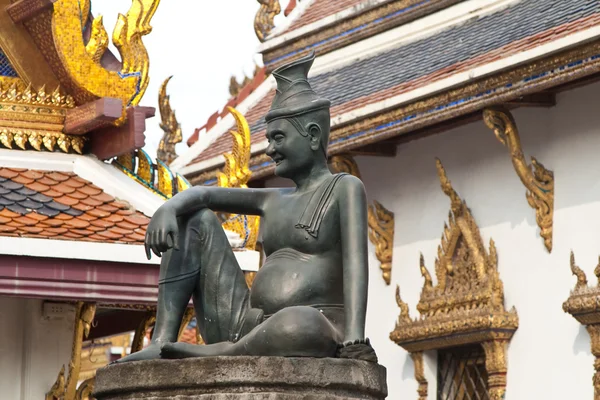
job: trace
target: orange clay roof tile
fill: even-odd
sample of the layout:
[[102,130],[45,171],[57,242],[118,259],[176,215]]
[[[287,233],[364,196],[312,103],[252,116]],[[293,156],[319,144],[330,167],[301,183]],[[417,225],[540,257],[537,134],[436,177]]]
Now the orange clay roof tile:
[[104,220],[109,221],[115,224],[123,221],[124,219],[123,217],[117,214],[113,214],[105,218],[104,219]]
[[51,173],[47,173],[46,176],[58,182],[63,182],[69,179],[69,176],[65,174],[58,172],[49,172]]
[[79,180],[75,179],[75,177],[71,177],[71,178],[64,182],[67,185],[77,189],[82,187],[86,184],[85,183]]
[[99,206],[103,204],[103,202],[99,201],[96,200],[91,197],[89,197],[80,201],[83,204],[88,205],[94,207],[95,207]]
[[84,213],[78,217],[81,219],[89,222],[97,219],[97,217],[90,214],[90,212],[86,212],[88,213]]
[[112,204],[104,204],[98,207],[98,209],[109,212],[110,213],[114,213],[118,211],[120,209],[118,208],[113,205],[114,203],[110,203]]
[[13,232],[17,230],[17,227],[14,227],[6,225],[0,225],[0,233],[5,234],[3,233]]
[[148,224],[150,220],[146,217],[142,215],[131,215],[129,216],[125,216],[125,221],[139,226],[143,226]]
[[64,204],[70,206],[71,206],[75,205],[79,203],[79,200],[75,198],[71,197],[67,195],[64,195],[62,196],[54,199],[59,203]]
[[23,184],[29,184],[34,182],[36,180],[29,178],[25,177],[25,176],[20,175],[11,179],[12,181],[17,182]]
[[86,212],[90,215],[99,218],[104,218],[110,216],[111,214],[110,212],[102,210],[101,207],[97,207],[99,208],[92,209]]
[[1,169],[0,170],[0,177],[8,179],[11,179],[16,177],[19,176],[19,173],[5,168]]
[[121,221],[121,222],[116,223],[116,227],[117,226],[124,229],[130,229],[132,230],[138,228],[138,226],[134,224],[129,223],[125,221]]
[[43,173],[38,171],[32,170],[29,170],[22,172],[20,175],[33,180],[37,180],[43,177],[44,175]]
[[128,230],[120,228],[115,226],[111,228],[107,231],[124,236],[125,235],[129,235],[133,233],[133,230]]
[[75,199],[80,200],[87,198],[89,196],[86,194],[75,190],[75,191],[67,195],[70,197]]
[[70,228],[82,229],[86,228],[90,226],[90,222],[77,218],[72,218],[74,219],[70,220],[65,223],[65,227]]
[[36,181],[45,185],[52,186],[58,184],[58,181],[57,181],[46,176],[44,176],[44,177]]
[[72,206],[72,208],[85,212],[90,212],[96,209],[95,208],[95,207],[90,205],[84,204],[80,202]]
[[92,221],[89,223],[93,226],[97,226],[98,227],[107,229],[115,225],[113,224],[115,223],[102,219],[98,219],[93,221]]
[[92,195],[91,197],[95,200],[105,203],[113,201],[114,198],[111,196],[103,192],[97,195]]

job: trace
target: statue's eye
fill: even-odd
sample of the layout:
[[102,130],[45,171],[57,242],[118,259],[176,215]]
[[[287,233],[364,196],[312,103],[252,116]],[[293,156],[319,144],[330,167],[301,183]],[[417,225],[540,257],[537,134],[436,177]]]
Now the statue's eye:
[[284,139],[284,135],[280,134],[276,134],[273,138],[276,142],[280,142]]

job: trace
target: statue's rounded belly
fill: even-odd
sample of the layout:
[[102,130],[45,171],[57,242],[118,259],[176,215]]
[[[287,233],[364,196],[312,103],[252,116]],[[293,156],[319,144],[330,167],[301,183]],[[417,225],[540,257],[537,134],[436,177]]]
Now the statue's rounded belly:
[[300,259],[281,259],[267,260],[254,279],[250,298],[252,307],[261,309],[267,314],[272,314],[286,307],[302,305],[333,304],[341,302],[333,289],[326,283],[331,282],[334,268],[328,260],[315,257],[309,261]]

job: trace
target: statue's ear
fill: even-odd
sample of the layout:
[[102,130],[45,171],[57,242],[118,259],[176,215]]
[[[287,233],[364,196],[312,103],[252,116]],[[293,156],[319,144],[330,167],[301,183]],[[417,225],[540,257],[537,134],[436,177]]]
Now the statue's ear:
[[315,151],[319,149],[320,147],[322,131],[319,125],[315,123],[311,123],[308,127],[307,129],[309,136],[310,143],[311,149]]

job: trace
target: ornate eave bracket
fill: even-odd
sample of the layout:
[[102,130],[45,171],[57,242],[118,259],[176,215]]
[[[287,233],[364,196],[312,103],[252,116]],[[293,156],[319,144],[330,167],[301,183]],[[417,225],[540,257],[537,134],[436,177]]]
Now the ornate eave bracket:
[[412,354],[413,359],[417,358],[415,365],[416,378],[419,383],[419,395],[423,398],[422,392],[426,392],[420,370],[418,355],[413,355],[426,351],[471,344],[480,344],[485,352],[490,399],[503,399],[506,386],[507,358],[507,346],[518,326],[518,316],[514,308],[509,311],[505,310],[503,287],[497,268],[497,255],[494,242],[490,241],[489,251],[485,249],[478,227],[466,204],[453,189],[439,160],[436,161],[442,189],[452,202],[449,222],[445,225],[435,265],[437,281],[435,286],[421,254],[420,269],[425,281],[417,308],[421,316],[415,320],[410,317],[408,305],[401,300],[399,286],[396,293],[396,300],[401,312],[395,328],[390,335],[390,339]]
[[563,310],[567,313],[571,314],[580,324],[584,325],[590,336],[591,342],[591,351],[595,358],[594,366],[595,372],[593,379],[594,391],[594,399],[600,399],[600,258],[594,272],[598,280],[597,286],[588,286],[588,282],[585,274],[575,263],[575,258],[573,252],[571,252],[570,261],[571,271],[577,278],[577,282],[568,299],[563,304]]
[[552,249],[553,218],[554,202],[554,177],[553,172],[547,169],[533,156],[531,165],[527,163],[523,153],[518,130],[512,114],[504,108],[498,107],[484,110],[483,117],[485,124],[492,130],[499,141],[509,149],[513,165],[519,177],[527,190],[526,197],[529,204],[536,212],[536,222],[540,229],[540,235],[544,240],[544,244],[549,253]]
[[[373,201],[373,204],[368,206],[368,214],[369,238],[375,249],[376,256],[379,261],[383,279],[388,286],[391,281],[394,229],[395,224],[394,213],[387,209],[377,201]],[[351,155],[345,154],[332,156],[329,162],[331,170],[336,173],[344,172],[352,175],[360,179],[361,177],[359,169],[355,161]]]

